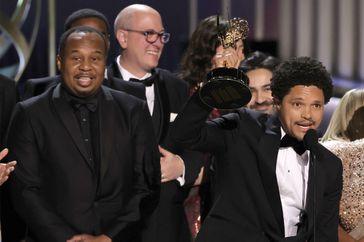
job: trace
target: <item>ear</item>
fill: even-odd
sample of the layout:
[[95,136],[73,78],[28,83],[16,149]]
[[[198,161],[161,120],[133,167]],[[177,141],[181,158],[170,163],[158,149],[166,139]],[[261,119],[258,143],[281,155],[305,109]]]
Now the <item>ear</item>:
[[128,32],[124,30],[119,29],[116,34],[116,38],[117,38],[119,44],[122,48],[123,49],[127,48],[127,40]]
[[57,68],[60,72],[61,70],[61,59],[60,55],[57,55],[56,60]]

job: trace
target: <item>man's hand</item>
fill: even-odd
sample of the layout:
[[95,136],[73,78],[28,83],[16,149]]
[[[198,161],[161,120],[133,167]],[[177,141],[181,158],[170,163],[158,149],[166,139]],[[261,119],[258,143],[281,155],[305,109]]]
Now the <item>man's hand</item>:
[[[8,180],[10,173],[15,170],[16,161],[12,161],[8,163],[1,163],[0,166],[0,185],[1,185],[7,180]],[[8,153],[8,149],[4,148],[0,153],[0,160],[2,160]]]
[[102,235],[96,236],[85,234],[79,234],[81,235],[76,235],[66,241],[69,242],[112,242],[112,240],[108,237],[106,235]]
[[161,166],[161,183],[166,182],[174,180],[181,176],[182,176],[184,169],[184,164],[183,160],[179,156],[172,153],[165,149],[164,149],[160,146],[159,145],[159,150],[161,154],[160,164]]

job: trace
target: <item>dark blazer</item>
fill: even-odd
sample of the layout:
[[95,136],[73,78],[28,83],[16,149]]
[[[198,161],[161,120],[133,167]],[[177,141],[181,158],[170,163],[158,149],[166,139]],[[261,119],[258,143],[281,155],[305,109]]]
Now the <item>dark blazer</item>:
[[[172,140],[169,132],[173,115],[179,113],[183,106],[189,95],[188,83],[176,77],[167,70],[156,68],[156,77],[154,81],[155,102],[159,103],[160,113],[160,121],[155,130],[157,141],[162,147],[172,152],[181,156],[185,164],[185,179],[186,183],[182,188],[177,181],[173,181],[161,184],[160,202],[154,214],[153,218],[155,227],[151,229],[157,231],[157,242],[183,242],[190,241],[191,236],[184,210],[183,202],[188,195],[189,189],[197,177],[202,165],[203,157],[201,153],[189,150],[183,149]],[[116,62],[114,61],[108,68],[107,72],[108,76],[106,85],[112,88],[123,91],[145,100],[145,86],[141,83],[127,81],[123,81]]]
[[313,188],[316,184],[316,242],[337,242],[338,213],[342,186],[342,168],[341,161],[323,146],[319,145],[316,163],[316,182],[313,181],[313,170],[310,166],[306,207],[308,214],[308,230],[294,237],[284,238],[284,226],[282,210],[276,175],[276,161],[280,143],[280,124],[277,117],[257,113],[243,108],[236,112],[211,121],[204,122],[210,111],[199,99],[198,95],[194,95],[175,121],[172,133],[175,139],[187,146],[198,150],[210,152],[216,155],[218,166],[216,199],[195,241],[202,242],[216,242],[227,241],[231,242],[252,241],[256,242],[297,241],[313,241],[312,235],[313,227]]
[[79,126],[72,107],[62,94],[61,87],[57,85],[38,96],[19,103],[16,107],[9,129],[7,144],[11,152],[9,157],[18,161],[17,168],[11,178],[12,197],[16,209],[28,226],[28,241],[64,241],[76,234],[85,233],[96,235],[105,234],[115,241],[123,241],[128,239],[128,227],[145,215],[139,210],[140,203],[148,199],[148,205],[156,204],[156,200],[159,196],[160,173],[159,156],[157,145],[153,140],[154,135],[152,130],[150,118],[146,104],[138,99],[124,93],[113,90],[102,86],[102,97],[98,104],[100,157],[99,179],[94,167],[88,159],[86,147],[83,141]]
[[[20,241],[24,236],[25,227],[24,224],[19,217],[15,212],[11,203],[9,195],[9,186],[8,181],[2,185],[1,190],[1,233],[3,241]],[[0,147],[1,151],[4,147],[6,132],[13,109],[16,103],[16,86],[15,81],[7,77],[0,74]]]

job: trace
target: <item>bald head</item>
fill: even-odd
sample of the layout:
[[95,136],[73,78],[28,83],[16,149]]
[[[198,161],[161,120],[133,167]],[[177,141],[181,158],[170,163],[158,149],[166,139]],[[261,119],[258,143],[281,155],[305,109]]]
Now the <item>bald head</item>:
[[162,20],[160,15],[158,11],[151,7],[147,5],[141,4],[133,4],[126,7],[120,11],[115,20],[114,25],[114,30],[115,34],[119,29],[126,29],[133,28],[133,23],[138,20],[138,18],[142,17],[146,14],[150,15],[151,14],[157,16],[160,20],[162,26]]

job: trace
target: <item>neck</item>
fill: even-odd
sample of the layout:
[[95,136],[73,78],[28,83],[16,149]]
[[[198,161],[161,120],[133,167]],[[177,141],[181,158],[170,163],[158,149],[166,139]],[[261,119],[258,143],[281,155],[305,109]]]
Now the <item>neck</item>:
[[130,61],[129,61],[121,54],[120,56],[119,63],[118,63],[120,66],[131,74],[139,79],[144,77],[147,73],[151,73],[151,69],[150,71],[147,71],[131,64]]

